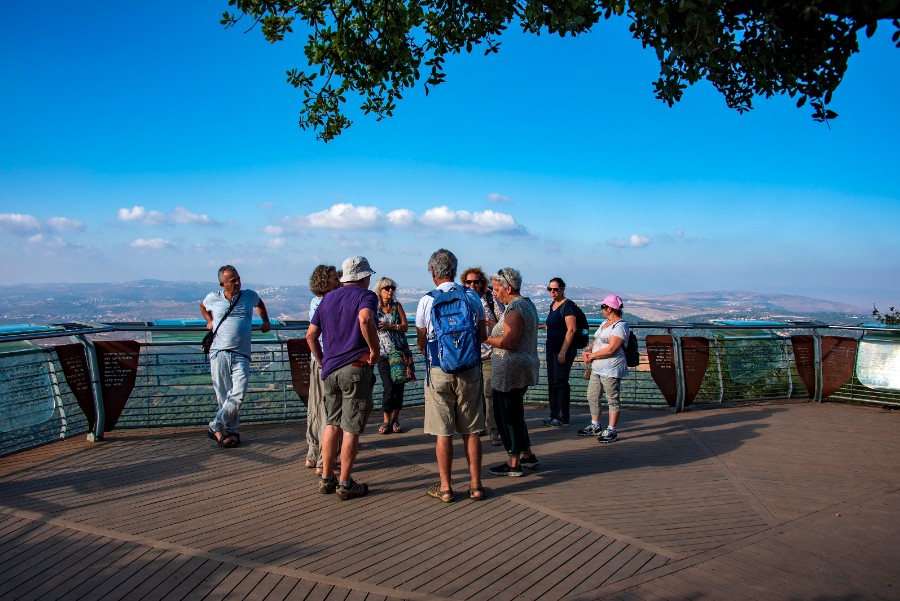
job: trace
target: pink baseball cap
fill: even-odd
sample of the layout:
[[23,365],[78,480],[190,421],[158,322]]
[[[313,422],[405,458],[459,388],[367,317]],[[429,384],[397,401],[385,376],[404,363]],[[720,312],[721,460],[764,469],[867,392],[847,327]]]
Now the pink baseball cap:
[[619,296],[615,295],[609,295],[603,299],[602,304],[616,310],[620,310],[623,305],[623,301]]

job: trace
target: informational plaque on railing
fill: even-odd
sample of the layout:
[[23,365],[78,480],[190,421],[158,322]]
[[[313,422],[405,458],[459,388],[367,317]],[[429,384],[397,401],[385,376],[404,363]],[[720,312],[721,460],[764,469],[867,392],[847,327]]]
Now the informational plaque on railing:
[[0,372],[0,432],[8,432],[43,423],[53,417],[55,406],[55,397],[49,374],[49,363],[43,349],[25,354],[5,357]]
[[307,405],[309,400],[311,358],[311,352],[308,344],[305,338],[295,338],[287,341],[287,347],[293,388],[300,399]]
[[809,335],[793,335],[790,337],[793,350],[795,365],[798,373],[808,392],[808,398],[812,401],[815,397],[815,340],[813,336]]
[[55,347],[55,351],[60,361],[65,379],[79,406],[88,420],[89,430],[93,433],[96,423],[96,415],[90,378],[84,346],[77,344],[60,345]]
[[826,399],[835,392],[851,378],[856,364],[857,346],[857,340],[853,338],[833,336],[823,336],[821,340],[822,348],[822,375],[823,379],[822,394],[822,400]]
[[667,335],[648,335],[645,339],[649,365],[652,378],[662,393],[669,406],[674,407],[677,401],[677,383],[674,356],[674,345],[672,337]]
[[704,380],[709,361],[709,340],[704,337],[682,337],[681,342],[685,383],[685,406],[690,405],[699,392]]
[[877,390],[892,391],[900,391],[900,337],[894,340],[884,339],[870,340],[865,338],[859,342],[859,350],[856,371],[857,377],[864,386]]
[[96,351],[100,375],[100,384],[103,397],[105,414],[105,431],[112,431],[135,385],[140,349],[140,344],[135,341],[99,341],[94,343]]

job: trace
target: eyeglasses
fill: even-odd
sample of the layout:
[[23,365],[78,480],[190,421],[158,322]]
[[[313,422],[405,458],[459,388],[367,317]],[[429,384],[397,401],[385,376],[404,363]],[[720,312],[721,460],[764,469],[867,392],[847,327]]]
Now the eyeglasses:
[[482,280],[478,279],[469,280],[468,279],[464,281],[466,285],[472,285],[480,283],[481,281]]
[[549,292],[556,292],[560,290],[560,288],[558,287],[549,287],[548,285],[547,290]]
[[602,310],[606,310],[611,308],[608,305],[602,304],[600,308]]
[[396,286],[388,285],[390,286],[383,286],[382,289],[385,290],[392,290],[390,291],[396,290]]

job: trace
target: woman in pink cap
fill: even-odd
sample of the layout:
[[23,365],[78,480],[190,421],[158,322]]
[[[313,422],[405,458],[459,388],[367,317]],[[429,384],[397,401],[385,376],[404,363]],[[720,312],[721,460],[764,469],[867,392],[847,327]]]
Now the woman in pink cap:
[[[590,409],[592,423],[577,433],[583,436],[597,435],[600,443],[611,443],[617,440],[616,426],[619,415],[619,392],[621,379],[627,376],[628,372],[624,348],[630,333],[627,323],[622,319],[623,309],[622,299],[616,295],[608,295],[601,304],[602,314],[606,321],[597,329],[592,347],[582,351],[582,357],[586,364],[590,363],[592,371],[587,390],[587,398]],[[605,393],[609,407],[609,423],[607,428],[603,428],[600,421],[602,413],[601,397]]]

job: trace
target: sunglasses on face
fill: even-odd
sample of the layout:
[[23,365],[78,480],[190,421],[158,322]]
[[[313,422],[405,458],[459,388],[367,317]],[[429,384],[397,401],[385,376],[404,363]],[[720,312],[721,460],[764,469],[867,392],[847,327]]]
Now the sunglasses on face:
[[465,282],[466,285],[474,285],[479,283],[482,281],[479,279],[474,279],[470,280],[469,279],[465,280]]
[[602,309],[600,310],[606,310],[611,308],[608,305],[602,304],[600,308]]
[[560,288],[558,287],[549,287],[548,285],[547,290],[547,291],[552,292],[556,292],[560,290]]
[[396,286],[385,286],[381,288],[384,290],[388,290],[392,291],[396,290]]

